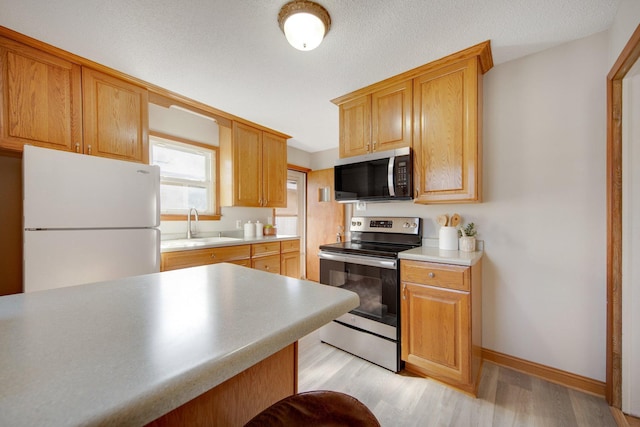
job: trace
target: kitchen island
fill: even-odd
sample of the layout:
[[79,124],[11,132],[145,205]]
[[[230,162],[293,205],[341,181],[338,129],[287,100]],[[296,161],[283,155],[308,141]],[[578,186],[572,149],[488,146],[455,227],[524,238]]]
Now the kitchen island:
[[[193,425],[193,416],[208,424],[227,425],[241,424],[268,405],[297,391],[297,340],[331,320],[358,306],[358,295],[340,289],[224,263],[127,278],[113,281],[0,297],[0,425],[22,426],[47,425],[142,425],[155,421],[159,425],[175,422]],[[260,407],[250,407],[257,394]]]

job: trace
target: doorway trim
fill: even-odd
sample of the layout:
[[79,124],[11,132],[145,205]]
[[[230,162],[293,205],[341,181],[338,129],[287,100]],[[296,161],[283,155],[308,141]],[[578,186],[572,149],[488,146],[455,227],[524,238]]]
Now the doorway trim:
[[622,404],[622,218],[622,81],[640,56],[640,26],[639,24],[607,76],[607,212],[607,295],[606,386],[606,398],[610,406],[620,409]]

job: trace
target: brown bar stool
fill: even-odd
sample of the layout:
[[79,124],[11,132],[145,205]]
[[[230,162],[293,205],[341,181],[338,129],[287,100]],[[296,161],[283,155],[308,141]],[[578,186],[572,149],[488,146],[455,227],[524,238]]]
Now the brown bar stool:
[[307,427],[334,426],[365,427],[380,427],[379,422],[367,407],[355,398],[346,394],[332,391],[311,391],[290,396],[279,401],[257,415],[247,423],[244,427],[260,427],[295,426],[299,425]]

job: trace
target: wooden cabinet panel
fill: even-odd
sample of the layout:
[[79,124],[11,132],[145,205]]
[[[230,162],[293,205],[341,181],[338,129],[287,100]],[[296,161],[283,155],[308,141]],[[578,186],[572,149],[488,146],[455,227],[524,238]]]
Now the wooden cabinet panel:
[[472,58],[423,75],[414,80],[414,146],[416,163],[417,203],[425,203],[463,201],[480,201],[480,142],[478,128],[479,115],[478,104],[478,82],[480,77],[476,58]]
[[413,284],[403,284],[402,321],[402,359],[414,365],[427,371],[432,375],[438,378],[444,377],[460,383],[467,383],[471,382],[470,355],[470,300],[469,293]]
[[286,207],[287,202],[286,197],[287,151],[286,139],[235,121],[232,126],[232,133],[221,126],[220,150],[221,174],[221,206],[270,207]]
[[421,284],[457,290],[469,291],[470,287],[469,283],[470,269],[467,267],[415,261],[402,260],[401,281],[411,282]]
[[401,357],[406,363],[405,367],[408,371],[435,378],[474,395],[477,391],[481,367],[482,327],[482,284],[481,260],[471,267],[405,260],[401,260]]
[[274,242],[270,242],[254,244],[251,245],[251,256],[252,258],[277,254],[280,254],[280,244],[279,240]]
[[405,147],[410,147],[412,142],[412,81],[409,80],[382,90],[375,92],[371,95],[372,107],[372,151],[381,151]]
[[281,274],[290,277],[298,279],[301,277],[300,272],[300,252],[283,252],[281,255]]
[[82,129],[81,66],[0,36],[0,94],[2,94],[0,105],[0,146],[10,150],[21,151],[25,143],[49,148],[73,151],[80,150],[82,143]]
[[262,187],[262,131],[243,124],[234,122],[233,127],[233,159],[235,195],[234,205],[252,207],[261,207]]
[[274,135],[267,132],[263,132],[262,139],[262,153],[263,163],[262,167],[263,175],[263,186],[262,205],[266,207],[287,207],[287,201],[286,183],[287,177],[287,152],[286,139]]
[[279,254],[275,255],[272,255],[255,258],[252,259],[252,268],[276,274],[280,274],[280,268],[281,264],[280,255]]
[[94,70],[84,67],[82,71],[84,106],[84,152],[87,154],[124,160],[148,163],[148,93],[146,89]]
[[371,143],[371,96],[367,95],[344,103],[339,106],[340,147],[339,158],[365,154],[370,151]]
[[169,252],[161,253],[161,271],[166,271],[189,267],[226,262],[233,262],[242,265],[250,266],[251,245],[240,245],[236,246],[229,246]]
[[300,250],[300,241],[301,240],[298,239],[294,240],[289,240],[281,241],[281,251],[282,253],[289,252],[299,252]]

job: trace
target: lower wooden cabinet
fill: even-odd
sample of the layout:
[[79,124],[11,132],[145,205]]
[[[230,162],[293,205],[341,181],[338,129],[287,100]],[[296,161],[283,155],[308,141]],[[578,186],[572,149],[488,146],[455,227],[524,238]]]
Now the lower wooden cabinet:
[[280,261],[280,255],[279,254],[275,255],[265,256],[251,259],[252,268],[276,274],[280,274],[281,270]]
[[470,267],[414,261],[401,260],[401,354],[406,370],[424,376],[431,377],[476,396],[481,366],[482,329],[481,300],[481,261]]
[[218,247],[167,252],[161,254],[161,271],[166,271],[196,266],[227,262],[277,274],[281,274],[295,278],[300,278],[300,239],[264,242],[244,245]]
[[298,279],[301,278],[301,269],[300,244],[300,240],[296,239],[296,240],[281,241],[281,266],[280,271],[282,275]]
[[251,262],[250,258],[251,252],[251,245],[241,245],[237,246],[229,246],[199,249],[170,252],[161,253],[161,271],[165,271],[197,266],[226,262],[230,262],[238,265],[251,266]]

